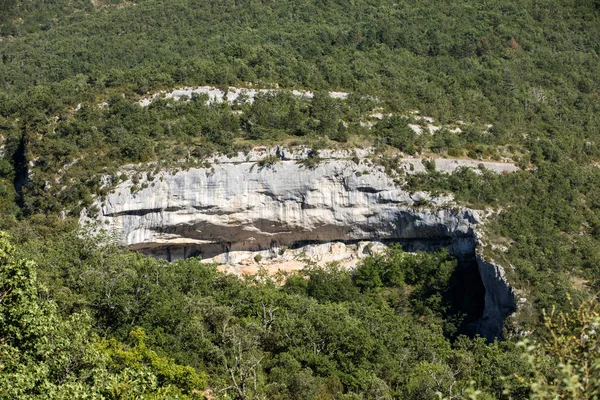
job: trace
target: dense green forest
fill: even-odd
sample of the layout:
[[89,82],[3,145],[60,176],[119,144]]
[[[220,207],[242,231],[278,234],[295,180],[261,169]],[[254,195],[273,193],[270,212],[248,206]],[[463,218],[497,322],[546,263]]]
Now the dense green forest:
[[[243,399],[522,398],[596,398],[600,396],[599,319],[596,299],[600,278],[600,9],[598,0],[452,1],[332,0],[273,1],[233,0],[44,1],[0,0],[0,231],[0,292],[0,398],[199,398],[206,396]],[[497,344],[457,335],[466,318],[455,311],[451,276],[457,261],[445,252],[408,256],[394,247],[385,256],[368,258],[353,274],[334,265],[324,271],[308,266],[301,272],[281,279],[261,274],[243,279],[226,275],[194,259],[168,263],[123,250],[117,244],[89,237],[77,227],[78,212],[107,191],[100,180],[105,174],[118,183],[120,164],[159,162],[158,166],[198,166],[214,151],[232,153],[258,144],[306,144],[317,150],[328,147],[374,146],[381,155],[393,149],[409,154],[514,161],[522,170],[508,176],[462,170],[450,176],[438,173],[400,177],[407,189],[453,193],[461,204],[496,210],[486,227],[487,253],[505,267],[509,281],[527,300],[506,326],[506,341]],[[183,101],[160,99],[143,108],[138,100],[158,90],[197,85],[280,88],[282,92],[263,94],[252,103],[208,104],[202,95]],[[444,128],[435,135],[418,135],[407,125],[417,123],[413,109],[459,131]],[[312,100],[289,95],[291,88],[315,91]],[[346,100],[332,99],[326,92],[337,90],[351,93]],[[369,117],[374,112],[392,116],[380,120]]]
[[[386,255],[367,259],[354,274],[333,265],[325,269],[311,267],[287,277],[272,277],[265,273],[240,279],[217,271],[215,265],[203,264],[194,258],[168,263],[125,251],[108,242],[83,238],[62,222],[56,222],[54,242],[48,243],[35,223],[15,233],[16,249],[4,235],[0,246],[2,308],[0,313],[3,356],[10,361],[0,365],[0,386],[3,398],[39,398],[87,395],[110,398],[195,398],[206,385],[225,392],[226,398],[313,399],[432,399],[439,393],[444,398],[546,398],[552,394],[563,394],[573,398],[592,398],[600,389],[597,373],[599,339],[592,331],[600,327],[598,304],[591,302],[566,314],[548,316],[545,321],[549,336],[536,346],[508,341],[486,344],[484,340],[448,335],[452,273],[457,263],[447,252],[408,254],[393,246]],[[555,369],[559,362],[568,362],[564,369]],[[177,365],[169,356],[188,367]],[[33,254],[35,261],[23,258]]]

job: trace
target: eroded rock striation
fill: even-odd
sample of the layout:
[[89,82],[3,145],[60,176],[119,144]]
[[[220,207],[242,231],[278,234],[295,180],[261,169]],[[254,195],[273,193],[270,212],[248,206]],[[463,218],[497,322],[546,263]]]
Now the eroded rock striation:
[[276,156],[265,154],[263,159],[225,158],[213,160],[210,167],[191,169],[174,173],[162,172],[154,176],[152,182],[143,177],[136,185],[142,189],[136,190],[131,180],[122,183],[101,203],[98,221],[103,226],[116,232],[124,243],[137,250],[169,248],[172,253],[187,248],[179,257],[189,256],[191,251],[203,256],[234,250],[261,250],[275,246],[290,246],[296,243],[365,240],[446,240],[458,254],[473,249],[474,227],[479,221],[477,214],[469,209],[454,206],[451,197],[432,197],[425,193],[410,193],[398,186],[381,168],[339,157],[327,157],[311,167],[306,166],[298,155],[282,153]]
[[[319,160],[305,150],[294,152],[277,147],[234,157],[218,157],[212,160],[211,165],[172,173],[160,172],[150,180],[145,176],[134,185],[131,179],[122,183],[98,205],[100,210],[95,220],[102,226],[112,232],[131,248],[159,257],[171,259],[198,256],[206,258],[237,251],[263,251],[270,248],[292,247],[310,243],[374,241],[401,241],[412,248],[426,250],[446,245],[459,257],[474,257],[477,240],[475,228],[481,221],[476,211],[455,205],[449,196],[434,197],[424,193],[410,193],[397,184],[380,167],[374,166],[354,152],[323,152]],[[484,320],[478,330],[489,339],[501,335],[503,321],[510,308],[504,305],[508,295],[493,292],[508,290],[493,282],[495,267],[482,261],[478,266],[486,289]],[[82,221],[91,219],[84,215]]]

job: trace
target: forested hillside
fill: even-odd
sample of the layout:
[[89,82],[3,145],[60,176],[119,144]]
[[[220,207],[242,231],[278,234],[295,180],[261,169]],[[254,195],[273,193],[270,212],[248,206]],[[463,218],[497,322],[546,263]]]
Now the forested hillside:
[[[274,1],[228,0],[48,1],[0,0],[0,231],[0,304],[0,398],[59,398],[88,395],[99,398],[198,398],[202,396],[244,399],[303,399],[466,398],[593,398],[600,395],[597,290],[600,284],[600,7],[598,0],[453,1],[330,0]],[[408,190],[453,193],[460,204],[487,210],[494,216],[485,224],[486,255],[505,267],[507,278],[522,298],[518,313],[506,323],[505,342],[491,343],[459,335],[466,318],[453,308],[455,258],[445,252],[407,256],[399,247],[363,262],[353,274],[333,266],[325,270],[310,267],[284,278],[261,275],[240,279],[190,259],[170,264],[124,250],[111,241],[91,237],[76,224],[80,211],[109,190],[124,177],[119,167],[135,162],[149,173],[159,168],[201,166],[212,152],[233,153],[256,145],[309,145],[315,153],[324,148],[374,147],[383,167],[394,169],[391,150],[408,155],[502,160],[517,163],[519,172],[502,175],[465,169],[449,176],[435,171],[397,178]],[[139,101],[158,91],[201,85],[274,89],[251,102],[217,103],[196,95],[182,101],[160,98],[143,107]],[[421,116],[429,116],[442,127],[436,134],[418,134],[412,126],[426,127]],[[291,95],[293,88],[314,92],[311,98]],[[331,98],[329,91],[348,92],[347,98]]]

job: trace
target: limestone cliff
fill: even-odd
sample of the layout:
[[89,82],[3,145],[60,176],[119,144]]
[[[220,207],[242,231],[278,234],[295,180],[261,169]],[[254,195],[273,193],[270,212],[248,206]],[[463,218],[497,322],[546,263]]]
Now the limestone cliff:
[[485,289],[484,309],[483,314],[475,327],[475,331],[482,336],[490,340],[497,338],[502,338],[504,324],[504,320],[509,316],[516,311],[516,306],[515,293],[506,280],[503,268],[495,263],[485,260],[477,251],[477,264],[481,279]]
[[454,206],[449,197],[432,197],[424,193],[411,194],[400,187],[379,167],[374,167],[337,156],[320,161],[313,169],[308,167],[288,153],[264,163],[255,155],[256,161],[236,158],[222,158],[214,161],[210,167],[189,169],[171,174],[167,172],[157,173],[151,182],[143,179],[136,185],[146,187],[136,191],[131,180],[122,183],[101,203],[98,221],[102,226],[117,233],[123,242],[135,249],[141,250],[168,246],[172,252],[186,247],[206,256],[221,252],[235,250],[260,250],[277,245],[289,246],[301,242],[315,242],[398,239],[409,240],[446,240],[458,254],[473,250],[473,228],[478,222],[477,214],[472,210]]
[[[238,252],[257,252],[275,248],[296,247],[312,243],[375,241],[400,241],[414,248],[425,250],[442,246],[450,247],[456,256],[474,259],[477,240],[475,229],[481,221],[476,211],[458,206],[447,196],[434,197],[424,193],[408,193],[380,168],[369,163],[363,154],[334,151],[322,152],[319,159],[310,155],[307,149],[293,152],[279,148],[256,151],[231,157],[216,157],[205,167],[172,172],[159,172],[150,179],[143,177],[135,183],[130,179],[118,185],[102,202],[98,200],[99,213],[95,220],[103,227],[112,232],[131,248],[159,257],[171,259],[193,256],[207,258]],[[486,290],[484,318],[477,330],[490,339],[501,335],[503,321],[512,308],[507,284],[497,273],[497,267],[480,259],[478,266]],[[407,167],[407,174],[416,169]],[[235,261],[235,257],[221,259]],[[82,221],[91,219],[84,215]]]

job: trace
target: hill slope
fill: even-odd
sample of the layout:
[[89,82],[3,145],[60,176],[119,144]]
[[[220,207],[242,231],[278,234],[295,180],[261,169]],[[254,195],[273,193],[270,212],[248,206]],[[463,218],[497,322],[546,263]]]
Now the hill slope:
[[[92,2],[65,0],[41,3],[6,0],[0,1],[0,229],[10,230],[22,253],[37,260],[42,281],[65,314],[88,309],[97,328],[124,341],[136,324],[145,327],[151,344],[193,367],[208,371],[216,389],[228,388],[231,376],[257,377],[257,387],[245,394],[231,386],[226,392],[238,396],[350,398],[355,395],[429,398],[438,390],[449,397],[454,386],[468,393],[468,377],[460,375],[453,387],[452,371],[482,368],[490,357],[499,357],[491,367],[503,374],[535,375],[536,371],[514,362],[520,352],[513,346],[523,332],[535,331],[533,338],[541,341],[549,333],[542,311],[555,307],[566,312],[600,285],[600,4],[596,1],[515,0],[444,2],[425,0],[283,1],[142,0],[134,2]],[[202,165],[214,151],[230,153],[264,144],[309,145],[316,155],[321,148],[372,147],[384,169],[397,174],[406,191],[452,192],[462,204],[493,210],[494,218],[486,225],[487,255],[506,267],[507,277],[523,298],[518,315],[507,325],[508,343],[499,348],[455,338],[459,318],[450,317],[444,293],[451,281],[453,260],[446,255],[422,255],[418,265],[395,253],[363,263],[364,281],[335,269],[324,272],[309,269],[281,289],[270,279],[257,286],[194,264],[193,259],[174,267],[78,237],[72,218],[111,188],[104,183],[124,179],[122,165],[135,162],[145,172]],[[425,157],[467,157],[473,160],[506,159],[519,164],[519,172],[502,175],[464,169],[448,175],[437,172],[430,162],[427,174],[398,174],[398,152]],[[256,97],[255,102],[216,103],[201,95],[186,100],[157,99],[144,108],[139,102],[159,91],[203,85],[279,89]],[[165,286],[179,275],[209,274],[210,288],[195,289],[183,281]],[[476,385],[495,398],[501,395],[502,383],[478,375]],[[391,338],[423,335],[431,328],[434,332],[417,344]],[[410,374],[389,375],[386,371],[406,371],[401,354],[410,354]],[[293,96],[292,89],[311,90],[312,98]],[[472,354],[477,361],[468,368],[458,360]],[[346,322],[342,331],[326,322],[338,318]],[[326,91],[347,91],[347,99],[333,98]],[[430,135],[426,115],[441,129]],[[551,382],[551,360],[540,373]],[[531,394],[521,385],[512,392],[515,397]],[[244,358],[232,373],[230,361]],[[436,387],[437,373],[449,378]],[[147,287],[150,277],[156,275],[156,285]],[[310,324],[302,325],[304,315],[310,315]],[[162,305],[164,297],[179,299]],[[291,379],[282,371],[295,371]]]

